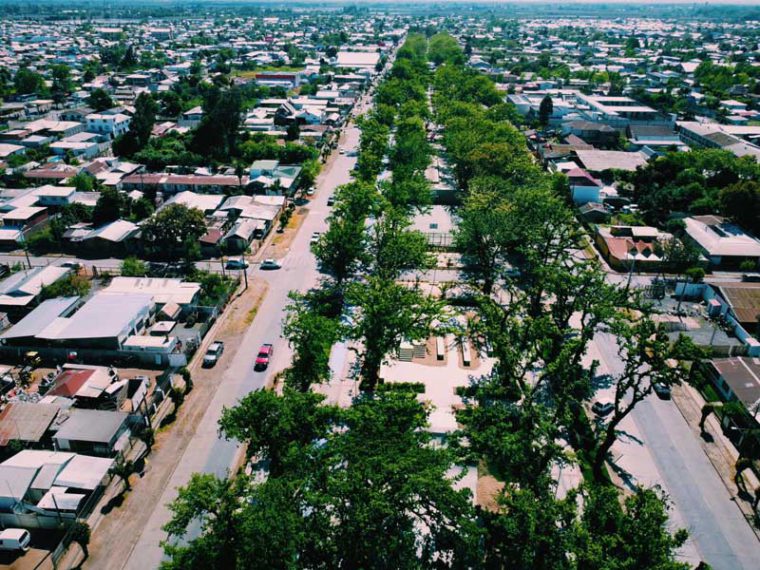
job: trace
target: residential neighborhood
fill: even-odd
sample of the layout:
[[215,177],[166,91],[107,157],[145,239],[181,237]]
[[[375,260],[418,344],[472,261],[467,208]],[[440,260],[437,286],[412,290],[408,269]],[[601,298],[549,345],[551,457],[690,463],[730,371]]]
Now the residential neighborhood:
[[2,567],[127,569],[288,568],[755,569],[760,555],[760,10],[751,3],[501,3],[261,2],[25,3],[8,1],[0,27],[0,558]]

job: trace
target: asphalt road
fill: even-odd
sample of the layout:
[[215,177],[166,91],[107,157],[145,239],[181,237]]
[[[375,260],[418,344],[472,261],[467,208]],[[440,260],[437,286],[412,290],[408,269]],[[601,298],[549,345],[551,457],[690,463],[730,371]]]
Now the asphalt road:
[[[238,443],[219,439],[217,423],[223,408],[232,406],[249,392],[262,388],[268,378],[289,364],[292,352],[281,335],[284,309],[288,302],[288,293],[293,290],[305,291],[313,287],[319,279],[315,258],[310,251],[309,241],[313,232],[327,230],[326,218],[329,213],[327,199],[337,187],[351,181],[350,171],[355,164],[356,158],[339,154],[320,176],[317,182],[317,191],[309,206],[309,212],[292,243],[289,253],[280,261],[282,269],[264,272],[253,265],[249,270],[249,279],[265,279],[269,284],[269,291],[258,310],[254,323],[247,331],[237,354],[226,356],[234,359],[224,374],[217,393],[198,427],[192,443],[181,459],[162,497],[124,567],[133,570],[142,570],[158,567],[164,553],[158,543],[166,537],[161,528],[168,520],[170,513],[166,507],[176,496],[176,488],[186,484],[193,472],[213,473],[223,477],[238,460],[241,450]],[[262,343],[271,343],[275,346],[268,371],[256,373],[252,368],[258,348]],[[340,145],[350,150],[358,146],[359,130],[352,125],[345,130]]]
[[[689,532],[690,538],[700,557],[716,570],[754,570],[760,567],[760,543],[713,467],[690,428],[674,403],[652,395],[633,409],[631,416],[643,444],[648,450],[655,466],[635,465],[643,471],[656,470],[655,477],[669,496],[679,519]],[[622,362],[618,354],[614,337],[605,333],[598,333],[594,340],[595,348],[601,356],[603,367],[613,375],[622,373]],[[642,473],[632,473],[638,477]]]

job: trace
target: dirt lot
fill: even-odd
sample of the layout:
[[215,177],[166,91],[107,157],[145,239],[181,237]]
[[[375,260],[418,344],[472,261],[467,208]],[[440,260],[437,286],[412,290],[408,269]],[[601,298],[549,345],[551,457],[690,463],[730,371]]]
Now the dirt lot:
[[[151,514],[155,503],[159,500],[176,465],[195,433],[195,429],[214,395],[220,379],[242,340],[242,331],[248,327],[267,290],[266,284],[253,278],[248,289],[240,294],[230,305],[217,324],[210,332],[190,367],[193,377],[194,388],[185,400],[175,422],[159,431],[152,453],[148,457],[144,480],[134,479],[132,492],[128,493],[122,503],[101,520],[92,536],[89,559],[84,562],[84,568],[101,569],[113,569],[120,568]],[[225,341],[225,353],[218,366],[211,369],[203,369],[200,364],[206,345],[213,340]]]

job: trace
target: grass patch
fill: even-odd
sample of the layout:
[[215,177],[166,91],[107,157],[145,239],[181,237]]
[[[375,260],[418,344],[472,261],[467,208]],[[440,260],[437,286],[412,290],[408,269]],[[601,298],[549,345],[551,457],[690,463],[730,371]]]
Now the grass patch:
[[249,310],[246,316],[245,323],[248,325],[250,325],[256,317],[259,307],[258,302],[254,307]]

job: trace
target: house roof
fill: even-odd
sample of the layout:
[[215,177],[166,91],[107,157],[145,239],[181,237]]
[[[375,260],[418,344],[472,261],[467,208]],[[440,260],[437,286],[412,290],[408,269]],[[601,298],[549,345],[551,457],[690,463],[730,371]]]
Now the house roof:
[[64,370],[56,379],[53,387],[47,393],[47,395],[73,398],[94,374],[94,369],[72,369],[70,370]]
[[736,225],[729,223],[722,217],[707,215],[684,218],[686,232],[695,241],[711,256],[742,257],[760,257],[760,240],[749,235]]
[[129,414],[121,412],[71,408],[67,419],[61,423],[61,427],[53,438],[58,440],[81,441],[95,443],[110,443],[118,433],[122,426],[127,420]]
[[29,442],[39,442],[54,421],[60,410],[60,406],[52,404],[21,402],[10,402],[0,414],[0,445],[4,445],[13,440],[17,440]]
[[[76,454],[64,467],[58,475],[55,481],[56,485],[58,485],[70,488],[92,490],[96,489],[111,467],[115,460],[110,458],[95,457]],[[103,412],[106,413],[116,413],[114,412]]]
[[199,194],[191,191],[184,191],[172,196],[163,206],[175,203],[181,204],[191,208],[195,208],[203,212],[216,210],[224,200],[224,195]]
[[598,150],[577,150],[576,154],[579,160],[586,169],[593,172],[600,172],[612,169],[634,171],[640,166],[647,164],[647,157],[643,154],[639,152],[612,151]]
[[153,303],[151,295],[139,293],[112,295],[100,291],[88,301],[76,312],[68,318],[58,318],[35,336],[39,338],[54,340],[75,340],[103,338],[114,338],[124,333],[133,321],[143,312],[148,310]]
[[70,269],[51,265],[17,272],[0,283],[0,305],[7,306],[25,306],[34,300],[40,293],[43,287],[53,283],[70,273]]
[[736,317],[740,323],[757,323],[760,316],[760,283],[735,283],[728,285],[723,285],[719,287],[720,292],[730,305]]
[[29,467],[20,467],[3,464],[0,467],[0,498],[12,499],[18,501],[23,499],[37,474],[37,469]]
[[116,243],[120,242],[134,235],[139,229],[138,225],[126,220],[117,220],[93,230],[82,239],[87,240],[97,238]]
[[182,281],[183,279],[139,277],[114,277],[106,288],[102,289],[102,293],[122,295],[126,293],[142,293],[151,295],[154,302],[158,304],[164,304],[172,302],[182,305],[190,304],[202,288],[199,283]]
[[53,322],[75,305],[80,297],[61,297],[44,301],[9,330],[3,333],[0,338],[8,339],[34,337],[41,332]]
[[760,402],[760,365],[755,363],[754,359],[743,357],[728,358],[714,359],[710,362],[739,400],[753,413]]

